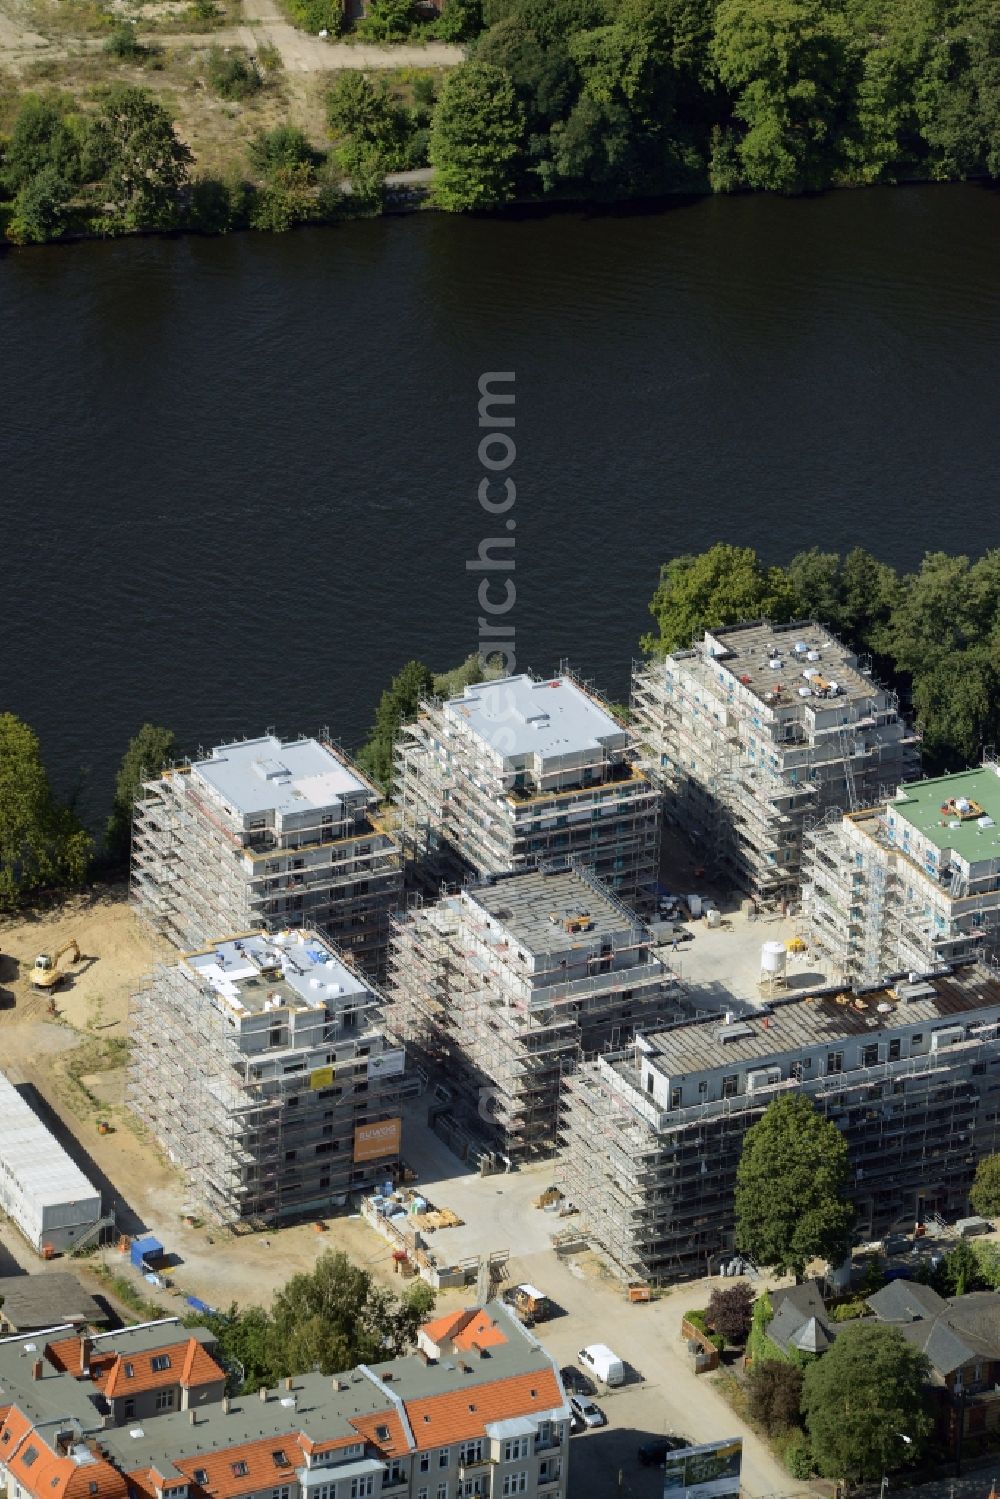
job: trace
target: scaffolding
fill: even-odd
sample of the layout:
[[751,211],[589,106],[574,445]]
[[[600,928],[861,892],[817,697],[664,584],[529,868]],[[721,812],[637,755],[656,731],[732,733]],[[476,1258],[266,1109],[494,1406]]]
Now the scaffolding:
[[393,1018],[410,1051],[431,1074],[444,1078],[478,1128],[512,1161],[549,1157],[558,1147],[562,1084],[583,1056],[683,1014],[678,984],[655,952],[647,929],[632,910],[602,887],[588,868],[583,867],[515,875],[446,895],[397,919],[391,947],[390,971],[395,1003]]
[[555,748],[507,752],[499,730],[493,742],[462,708],[469,698],[424,701],[414,722],[403,726],[396,745],[395,798],[403,847],[429,892],[468,875],[483,877],[528,870],[553,857],[581,859],[613,890],[637,904],[646,901],[658,875],[660,792],[637,763],[631,735],[593,691],[566,671],[548,685],[522,677],[489,683],[489,690],[502,695],[507,688],[527,693],[544,684],[570,691],[585,725],[577,738]]
[[897,783],[919,769],[919,739],[900,716],[896,696],[871,678],[869,670],[821,625],[800,621],[783,627],[761,622],[707,633],[696,647],[653,661],[633,662],[632,719],[640,745],[640,763],[664,792],[664,813],[695,841],[710,872],[719,879],[728,877],[764,904],[795,898],[800,891],[803,832],[832,806],[853,810],[876,801],[887,778]]
[[133,1047],[127,1082],[127,1103],[186,1175],[193,1203],[216,1223],[268,1222],[308,1212],[326,1212],[383,1178],[397,1160],[398,1143],[375,1163],[355,1160],[355,1130],[390,1117],[398,1107],[403,1082],[402,1051],[384,1028],[385,997],[348,967],[331,943],[308,931],[273,938],[251,933],[223,940],[202,952],[158,966],[148,984],[133,995],[130,1006]]
[[[200,947],[220,931],[307,926],[323,930],[364,970],[380,978],[384,971],[391,913],[399,904],[402,885],[402,851],[378,815],[378,793],[333,745],[307,740],[285,743],[272,738],[220,746],[209,759],[169,770],[144,785],[134,808],[130,891],[137,911],[151,926],[183,950]],[[267,781],[294,753],[311,773],[292,786],[322,787],[318,794],[299,793],[303,806],[293,817],[276,810],[277,794],[262,790],[248,811],[215,785],[219,763]]]
[[[1000,1030],[1000,983],[980,965],[934,981],[909,1003],[898,989],[839,996],[811,1044],[817,1059],[833,1047],[831,1069],[812,1078],[804,1059],[811,1045],[754,1057],[751,1071],[738,1073],[720,1052],[718,1067],[739,1077],[734,1094],[687,1107],[665,1107],[649,1095],[644,1070],[660,1039],[650,1034],[617,1053],[582,1064],[566,1082],[562,1187],[580,1209],[591,1245],[622,1280],[659,1284],[708,1273],[734,1250],[733,1198],[743,1135],[776,1097],[791,1090],[803,1091],[843,1133],[849,1146],[853,1177],[850,1190],[859,1241],[880,1237],[900,1221],[915,1221],[935,1213],[952,1220],[964,1215],[977,1158],[996,1149],[1000,1133],[989,1077]],[[908,1055],[908,1046],[920,1044],[930,1014],[959,1021],[945,1044]],[[836,1005],[864,1016],[837,1036]],[[868,1038],[851,1036],[875,1017],[880,1030]]]

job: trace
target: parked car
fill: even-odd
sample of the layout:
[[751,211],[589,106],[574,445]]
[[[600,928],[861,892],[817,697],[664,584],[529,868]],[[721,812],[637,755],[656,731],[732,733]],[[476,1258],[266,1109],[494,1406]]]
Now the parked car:
[[583,1372],[573,1366],[565,1366],[560,1371],[564,1387],[568,1395],[576,1395],[590,1397],[596,1396],[596,1386]]
[[603,1411],[590,1398],[573,1396],[569,1402],[572,1413],[586,1427],[593,1428],[602,1427],[607,1424],[607,1418]]
[[662,1465],[666,1457],[670,1452],[684,1448],[690,1445],[685,1439],[675,1436],[667,1436],[654,1439],[639,1446],[637,1450],[637,1457],[640,1464],[644,1466],[657,1466]]
[[610,1387],[622,1385],[625,1381],[625,1370],[623,1362],[606,1344],[592,1344],[579,1351],[577,1357],[579,1363],[591,1373],[595,1374],[601,1382]]

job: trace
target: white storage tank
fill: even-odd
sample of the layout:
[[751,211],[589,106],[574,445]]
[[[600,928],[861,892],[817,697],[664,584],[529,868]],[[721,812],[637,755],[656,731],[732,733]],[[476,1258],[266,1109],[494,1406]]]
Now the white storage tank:
[[774,940],[763,943],[761,950],[761,972],[769,977],[781,977],[786,973],[787,952],[783,942]]
[[101,1195],[77,1167],[7,1077],[0,1072],[0,1206],[39,1255],[49,1247],[54,1251],[71,1249],[101,1217]]

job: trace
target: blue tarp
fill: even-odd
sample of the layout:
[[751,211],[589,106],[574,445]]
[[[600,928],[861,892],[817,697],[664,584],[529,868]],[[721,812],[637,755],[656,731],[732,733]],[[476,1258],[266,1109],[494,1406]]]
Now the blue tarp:
[[197,1297],[191,1296],[187,1296],[185,1302],[195,1310],[202,1313],[209,1314],[213,1313],[213,1308],[203,1300]]

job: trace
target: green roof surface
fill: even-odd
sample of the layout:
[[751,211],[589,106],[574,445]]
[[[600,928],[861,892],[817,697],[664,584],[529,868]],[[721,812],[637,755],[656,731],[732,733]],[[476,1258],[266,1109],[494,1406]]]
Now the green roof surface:
[[[941,850],[952,849],[968,864],[1000,856],[1000,775],[986,767],[902,785],[900,799],[891,801],[889,807],[899,820],[908,823]],[[964,819],[957,828],[950,825],[956,818],[940,809],[947,801],[964,797],[981,805],[984,815],[993,819],[995,826],[981,828],[976,818]]]

